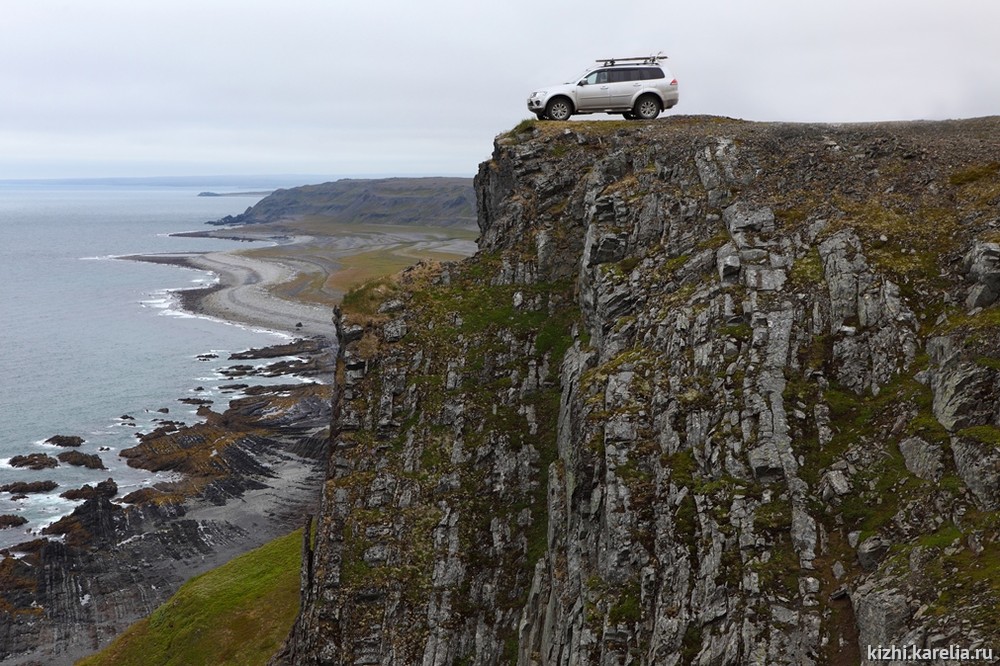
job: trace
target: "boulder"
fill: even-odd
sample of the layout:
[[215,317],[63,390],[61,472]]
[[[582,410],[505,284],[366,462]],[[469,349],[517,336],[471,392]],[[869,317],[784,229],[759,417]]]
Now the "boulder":
[[56,435],[46,439],[44,443],[62,447],[80,447],[85,441],[82,437],[76,436],[60,435]]
[[27,468],[35,471],[51,468],[58,466],[58,462],[55,458],[43,453],[35,453],[26,455],[17,455],[12,457],[9,462],[10,466],[17,468]]
[[106,469],[100,457],[96,454],[85,454],[78,451],[68,451],[58,454],[58,460],[67,464],[75,466],[80,466],[92,469]]

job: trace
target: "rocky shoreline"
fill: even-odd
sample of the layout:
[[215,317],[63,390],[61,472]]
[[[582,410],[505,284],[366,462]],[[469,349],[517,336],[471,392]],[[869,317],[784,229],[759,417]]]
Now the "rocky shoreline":
[[[330,417],[330,385],[334,352],[327,337],[321,334],[284,344],[232,354],[225,372],[241,395],[218,412],[208,400],[181,398],[197,402],[200,422],[188,425],[164,417],[153,431],[136,434],[137,445],[120,453],[130,467],[171,474],[178,480],[159,483],[122,496],[114,479],[65,491],[65,497],[85,500],[69,515],[44,528],[38,538],[0,551],[0,661],[5,664],[69,664],[107,644],[115,635],[165,601],[183,582],[300,525],[303,514],[314,512],[324,474]],[[272,308],[273,299],[251,295],[257,310],[248,310],[236,322],[288,333],[322,333],[319,308],[309,316],[288,319],[289,307]],[[280,277],[264,265],[251,275],[223,274],[218,285],[179,293],[182,306],[190,312],[223,318],[208,297]],[[60,435],[64,451],[55,457],[45,454],[21,457],[17,463],[45,469],[55,463],[98,466],[101,456],[76,452],[78,437]],[[211,271],[191,258],[169,258],[165,261]],[[0,516],[0,527],[21,527],[17,516]],[[31,492],[30,484],[12,484],[7,492]],[[310,305],[299,311],[309,315]]]

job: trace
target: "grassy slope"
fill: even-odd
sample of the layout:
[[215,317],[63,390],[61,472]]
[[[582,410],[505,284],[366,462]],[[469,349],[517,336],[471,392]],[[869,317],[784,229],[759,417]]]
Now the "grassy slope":
[[276,651],[290,630],[299,607],[299,570],[301,550],[301,529],[239,557],[220,567],[190,580],[176,594],[149,617],[136,623],[104,650],[79,662],[77,666],[98,666],[224,664],[246,666],[265,663]]

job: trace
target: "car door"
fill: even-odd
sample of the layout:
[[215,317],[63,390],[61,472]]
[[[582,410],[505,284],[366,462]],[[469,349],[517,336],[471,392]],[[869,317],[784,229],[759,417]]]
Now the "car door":
[[640,79],[640,69],[632,67],[622,67],[611,71],[609,78],[609,108],[628,109],[632,107],[632,99],[642,86]]
[[608,70],[600,69],[590,73],[581,81],[576,90],[577,106],[577,111],[585,111],[602,110],[608,107],[609,97]]

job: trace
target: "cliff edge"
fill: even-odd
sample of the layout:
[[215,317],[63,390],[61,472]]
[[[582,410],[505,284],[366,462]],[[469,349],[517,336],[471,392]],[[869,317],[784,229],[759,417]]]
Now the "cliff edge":
[[345,298],[338,386],[334,400],[334,441],[315,539],[304,544],[302,612],[276,664],[854,664],[868,660],[867,646],[1000,647],[1000,275],[1000,167],[994,150],[1000,119],[853,125],[764,124],[709,117],[675,117],[659,122],[525,123],[501,138],[476,178],[481,251],[460,264],[419,264],[392,281],[368,285]]

